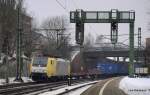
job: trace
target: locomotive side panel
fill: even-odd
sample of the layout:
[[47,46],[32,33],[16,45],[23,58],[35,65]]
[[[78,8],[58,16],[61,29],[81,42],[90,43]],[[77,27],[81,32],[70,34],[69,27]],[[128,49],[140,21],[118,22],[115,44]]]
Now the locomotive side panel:
[[61,59],[57,59],[56,68],[56,76],[64,76],[68,75],[68,69],[69,65],[65,60]]
[[56,60],[53,58],[48,58],[47,71],[47,75],[48,77],[55,76],[56,76]]

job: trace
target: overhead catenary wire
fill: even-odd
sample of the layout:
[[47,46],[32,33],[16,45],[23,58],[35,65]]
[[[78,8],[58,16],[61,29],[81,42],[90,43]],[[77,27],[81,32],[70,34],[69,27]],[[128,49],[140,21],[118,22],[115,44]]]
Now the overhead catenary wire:
[[[117,36],[129,36],[129,34],[120,34]],[[137,36],[139,34],[134,34],[134,36]],[[110,35],[102,35],[105,36],[112,36]]]
[[[69,11],[67,8],[67,4],[64,6],[59,0],[55,0],[66,12],[70,12]],[[76,8],[77,9],[78,9],[78,5],[76,4],[74,0],[72,0],[73,3]],[[65,2],[66,4],[66,1]]]
[[67,10],[67,8],[61,3],[57,0],[54,0],[67,12],[69,12],[69,10]]

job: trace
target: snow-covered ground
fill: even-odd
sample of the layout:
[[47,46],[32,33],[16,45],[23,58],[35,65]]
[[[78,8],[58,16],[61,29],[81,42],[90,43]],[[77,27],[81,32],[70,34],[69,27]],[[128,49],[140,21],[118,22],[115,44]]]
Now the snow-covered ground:
[[89,84],[97,82],[98,81],[92,81],[94,82],[90,82],[76,85],[72,86],[68,86],[57,90],[46,92],[39,95],[56,95],[60,93],[65,92],[67,90],[73,89],[84,85],[87,85],[87,86],[83,87],[80,89],[75,90],[75,93],[74,91],[70,93],[67,93],[67,95],[79,95],[91,86],[92,85],[88,85],[86,84]]
[[93,85],[90,85],[86,86],[80,89],[76,90],[73,92],[68,93],[67,95],[80,95],[81,94],[86,90],[92,86]]
[[126,77],[122,79],[119,85],[119,88],[123,90],[127,95],[150,95],[150,78],[132,78]]
[[[22,77],[22,78],[25,83],[29,82],[33,82],[32,79],[31,79],[28,77]],[[15,80],[14,76],[13,78],[9,78],[9,82],[10,84],[13,83],[20,83],[18,82],[13,81]],[[6,83],[5,79],[0,79],[0,85],[2,85],[6,84]]]
[[89,85],[80,89],[76,90],[73,92],[68,93],[67,95],[80,95],[81,94],[86,90],[92,86],[93,85]]

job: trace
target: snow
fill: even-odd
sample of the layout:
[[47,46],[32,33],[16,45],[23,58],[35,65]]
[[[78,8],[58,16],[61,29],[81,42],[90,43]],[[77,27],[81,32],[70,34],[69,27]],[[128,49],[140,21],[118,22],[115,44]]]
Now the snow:
[[150,78],[132,78],[126,77],[124,78],[120,81],[119,88],[125,92],[126,94],[131,95],[150,95]]
[[[86,86],[80,89],[75,91],[76,92],[72,92],[69,94],[66,95],[80,95],[80,94],[91,86],[90,84],[93,83],[97,82],[98,81],[95,81],[91,82],[80,84],[75,85],[71,86],[66,86],[68,87],[61,88],[57,90],[46,92],[38,95],[56,95],[60,93],[65,92],[67,90],[73,89],[81,86],[86,85],[88,86]],[[90,85],[88,85],[86,84],[88,84]]]
[[[22,78],[24,82],[25,83],[29,82],[33,82],[32,79],[31,79],[28,77],[22,77]],[[15,77],[11,77],[13,78],[9,78],[9,84],[14,83],[20,83],[18,82],[13,81],[15,80]],[[6,84],[6,83],[5,79],[0,79],[0,85],[2,85]]]
[[71,92],[65,95],[80,95],[81,94],[86,90],[92,86],[93,85],[89,85],[85,87],[84,87],[73,92]]
[[22,77],[22,78],[25,83],[29,82],[33,82],[33,81],[31,78],[27,77]]
[[3,85],[5,83],[5,79],[0,79],[0,85]]

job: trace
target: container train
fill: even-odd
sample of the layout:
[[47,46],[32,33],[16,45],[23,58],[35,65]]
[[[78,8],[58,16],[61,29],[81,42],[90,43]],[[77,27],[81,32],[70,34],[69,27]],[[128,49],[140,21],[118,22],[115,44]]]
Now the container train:
[[115,63],[107,59],[100,60],[93,62],[87,62],[86,64],[80,61],[80,56],[78,55],[70,62],[67,60],[59,58],[43,57],[34,57],[32,60],[30,68],[30,76],[31,76],[33,80],[37,81],[38,80],[63,80],[67,79],[69,74],[71,74],[72,77],[76,79],[81,78],[87,78],[104,77],[108,77],[122,75],[127,75],[128,73],[128,65],[125,63]]
[[[128,75],[128,64],[126,63],[117,63],[107,59],[99,59],[95,61],[86,61],[82,62],[80,59],[81,57],[79,52],[70,63],[68,60],[67,60],[59,58],[49,57],[33,57],[30,66],[30,76],[31,76],[33,80],[44,79],[56,79],[54,80],[61,79],[66,79],[69,74],[71,74],[71,76],[76,78],[83,77],[87,77],[104,76],[113,76],[124,75]],[[148,66],[150,67],[149,62],[150,64],[149,58],[150,52],[149,54],[150,48],[149,50],[150,45],[149,43],[150,37],[148,40],[147,38],[146,48],[147,54],[146,52]],[[140,69],[138,68],[142,67],[141,64],[135,64],[135,68],[136,68]],[[137,70],[135,71],[139,72],[141,71]],[[147,70],[146,70],[147,72],[149,71]]]

